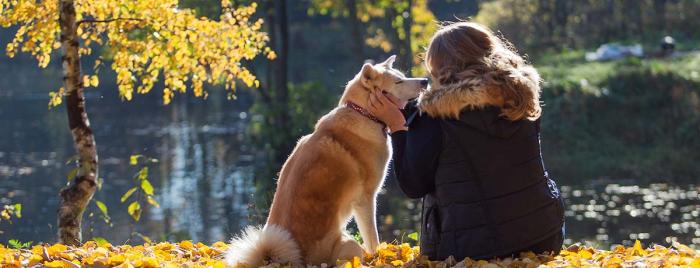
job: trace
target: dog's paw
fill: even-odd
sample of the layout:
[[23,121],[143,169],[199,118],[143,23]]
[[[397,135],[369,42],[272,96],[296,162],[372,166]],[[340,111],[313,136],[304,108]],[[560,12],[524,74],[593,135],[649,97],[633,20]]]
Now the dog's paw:
[[375,255],[376,251],[376,246],[368,245],[367,244],[363,244],[363,248],[366,254],[371,255]]

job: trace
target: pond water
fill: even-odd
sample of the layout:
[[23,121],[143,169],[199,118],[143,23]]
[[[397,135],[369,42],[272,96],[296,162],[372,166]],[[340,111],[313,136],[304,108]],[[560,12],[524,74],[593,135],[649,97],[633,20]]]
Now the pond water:
[[[107,205],[113,226],[104,223],[96,206],[92,203],[85,215],[84,238],[103,237],[115,243],[139,243],[143,241],[138,233],[159,241],[189,239],[205,242],[225,240],[248,224],[260,223],[264,209],[253,209],[250,205],[256,194],[256,180],[273,178],[256,178],[256,163],[264,153],[249,142],[247,127],[253,117],[248,112],[253,98],[244,91],[236,101],[229,101],[221,91],[212,90],[208,100],[195,99],[190,96],[178,96],[170,106],[162,106],[156,93],[137,97],[132,102],[123,102],[115,95],[116,89],[102,88],[87,90],[88,107],[100,154],[100,175],[104,180],[104,186],[94,197]],[[54,68],[38,71],[32,66],[0,64],[0,159],[0,204],[23,203],[22,218],[0,222],[0,244],[12,240],[54,242],[56,235],[57,192],[67,181],[66,175],[73,167],[65,162],[74,154],[63,107],[47,109],[47,93],[60,79],[60,73]],[[561,187],[567,203],[567,243],[583,241],[603,247],[619,243],[628,244],[635,240],[665,244],[676,240],[700,248],[700,214],[699,185],[674,185],[663,182],[633,187],[634,181],[596,180]],[[379,203],[380,230],[383,240],[403,240],[418,227],[419,203],[403,197],[390,177]],[[140,167],[129,165],[129,156],[136,154],[157,158],[158,162],[149,165],[149,177],[154,186],[159,207],[146,206],[140,222],[135,223],[127,213],[127,204],[121,203],[119,197],[136,184],[133,177]],[[115,84],[107,78],[101,84]]]
[[664,183],[657,183],[644,186],[612,184],[583,187],[562,186],[562,194],[566,201],[567,205],[566,217],[567,221],[567,244],[584,240],[593,245],[608,246],[614,244],[624,244],[628,246],[638,239],[644,242],[650,242],[667,245],[676,241],[696,247],[700,246],[700,199],[698,195],[700,191],[700,186],[696,185],[681,186]]
[[[101,96],[88,95],[88,106],[100,156],[100,175],[104,180],[103,187],[94,197],[106,204],[113,223],[111,228],[101,220],[94,203],[86,213],[86,237],[99,236],[115,241],[125,241],[133,231],[159,239],[163,236],[175,239],[186,238],[201,241],[221,240],[247,223],[248,200],[253,192],[252,163],[255,154],[244,141],[247,121],[246,108],[223,99],[219,101],[215,98],[205,101],[194,99],[189,102],[183,98],[173,105],[162,107],[155,98],[146,98],[130,103],[108,101]],[[4,202],[18,202],[23,204],[22,218],[0,224],[3,242],[12,238],[37,241],[53,241],[56,231],[55,215],[58,190],[67,183],[67,174],[74,166],[65,162],[74,154],[63,108],[47,110],[45,97],[35,99],[30,95],[16,95],[0,99],[0,114],[2,121],[0,148],[0,190]],[[126,205],[120,202],[121,195],[137,184],[133,177],[141,166],[129,166],[129,155],[139,154],[158,159],[157,163],[149,164],[149,177],[156,189],[156,198],[161,208],[146,206],[140,223],[134,224],[126,212]]]

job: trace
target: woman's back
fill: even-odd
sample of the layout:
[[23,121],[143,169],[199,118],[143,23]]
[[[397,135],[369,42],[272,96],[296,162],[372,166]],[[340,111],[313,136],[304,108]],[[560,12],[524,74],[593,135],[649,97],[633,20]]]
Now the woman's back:
[[558,191],[548,178],[540,156],[538,121],[521,120],[513,122],[499,116],[499,110],[493,107],[480,110],[464,110],[458,119],[430,119],[422,118],[418,120],[438,120],[440,127],[442,145],[435,164],[434,191],[427,194],[424,200],[424,216],[422,248],[425,254],[434,259],[443,259],[451,255],[457,257],[488,258],[506,255],[526,248],[561,231],[563,220],[563,209]]

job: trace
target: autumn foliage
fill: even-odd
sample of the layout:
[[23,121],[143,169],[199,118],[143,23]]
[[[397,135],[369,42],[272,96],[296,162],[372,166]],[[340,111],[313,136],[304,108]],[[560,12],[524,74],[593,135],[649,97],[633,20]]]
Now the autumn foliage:
[[[78,36],[81,44],[79,51],[81,56],[93,54],[93,48],[100,46],[107,48],[102,54],[107,58],[98,57],[91,66],[92,72],[83,77],[83,87],[97,87],[99,83],[98,73],[101,67],[108,65],[117,73],[116,81],[120,96],[130,101],[135,93],[148,93],[162,76],[164,82],[163,99],[165,104],[169,103],[175,92],[185,92],[190,84],[195,97],[207,96],[202,84],[223,84],[227,89],[234,90],[238,81],[250,87],[258,87],[259,81],[240,61],[252,59],[261,54],[273,59],[276,55],[266,45],[269,36],[261,30],[263,20],[251,20],[257,4],[235,8],[229,0],[222,1],[222,16],[217,20],[197,16],[193,10],[179,8],[177,0],[150,0],[128,1],[113,0],[87,1],[76,0],[75,4]],[[0,0],[0,27],[19,26],[13,40],[7,44],[6,51],[11,58],[19,51],[28,53],[38,60],[38,66],[44,68],[50,63],[52,51],[60,48],[59,1]],[[66,89],[61,88],[51,94],[51,106],[60,104]]]
[[[345,268],[370,267],[691,267],[695,268],[700,267],[700,252],[681,244],[677,244],[669,248],[657,245],[644,249],[638,240],[633,247],[616,246],[610,251],[575,245],[565,248],[558,256],[538,255],[531,253],[523,253],[517,258],[510,258],[487,261],[481,260],[477,261],[469,259],[458,261],[452,258],[442,261],[430,261],[419,255],[419,247],[411,247],[408,243],[399,244],[382,243],[374,256],[365,256],[364,263],[358,258],[349,261],[340,260],[335,264]],[[0,264],[4,267],[160,267],[225,267],[222,257],[228,246],[222,242],[217,242],[210,246],[205,244],[186,241],[175,243],[161,243],[132,246],[128,245],[115,246],[108,243],[98,243],[94,241],[89,241],[79,247],[73,247],[60,244],[48,245],[36,245],[29,249],[11,249],[0,245]],[[284,264],[272,263],[266,267],[286,267]]]

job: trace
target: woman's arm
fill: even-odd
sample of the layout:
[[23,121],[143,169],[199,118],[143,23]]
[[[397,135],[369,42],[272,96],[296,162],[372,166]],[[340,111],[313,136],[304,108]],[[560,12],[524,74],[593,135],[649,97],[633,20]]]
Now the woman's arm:
[[435,186],[434,182],[435,172],[441,147],[441,134],[439,122],[435,119],[423,117],[418,117],[410,126],[410,131],[398,131],[391,134],[392,140],[393,155],[392,168],[395,174],[400,187],[405,194],[411,198],[420,198],[433,191]]
[[388,127],[392,137],[393,159],[393,170],[403,192],[410,198],[420,198],[434,190],[434,177],[442,142],[440,125],[438,120],[425,116],[418,116],[409,123],[411,130],[407,131],[406,121],[395,101],[379,92],[370,96],[370,112],[384,122]]

